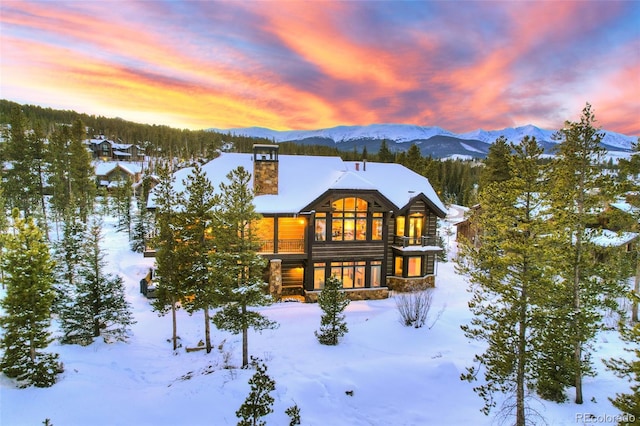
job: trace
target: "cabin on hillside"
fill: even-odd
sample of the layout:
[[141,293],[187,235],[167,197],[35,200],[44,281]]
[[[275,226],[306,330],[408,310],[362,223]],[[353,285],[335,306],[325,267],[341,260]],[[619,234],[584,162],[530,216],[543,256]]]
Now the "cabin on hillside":
[[[345,292],[352,299],[378,299],[388,297],[389,291],[434,286],[437,269],[437,255],[443,249],[438,245],[437,220],[446,216],[446,209],[427,179],[399,164],[360,162],[347,162],[338,157],[279,155],[278,145],[259,145],[253,146],[253,153],[225,153],[201,167],[217,190],[220,183],[225,182],[228,173],[240,166],[252,172],[255,210],[263,216],[257,225],[261,243],[260,254],[270,261],[265,277],[269,280],[270,292],[278,299],[289,296],[303,297],[307,301],[314,302],[329,276],[336,276],[342,281]],[[191,167],[175,172],[176,191],[182,190],[182,182],[191,172]],[[147,205],[151,210],[156,205],[153,191]],[[154,255],[152,248],[145,255]]]
[[134,184],[140,180],[142,172],[142,167],[139,163],[117,162],[110,161],[108,162],[97,162],[93,163],[95,169],[96,179],[98,187],[104,187],[109,189],[127,182]]
[[104,136],[100,136],[93,139],[89,139],[85,142],[94,159],[99,159],[103,161],[125,161],[129,162],[142,161],[144,160],[145,153],[143,148],[135,144],[130,144],[118,143],[105,138]]

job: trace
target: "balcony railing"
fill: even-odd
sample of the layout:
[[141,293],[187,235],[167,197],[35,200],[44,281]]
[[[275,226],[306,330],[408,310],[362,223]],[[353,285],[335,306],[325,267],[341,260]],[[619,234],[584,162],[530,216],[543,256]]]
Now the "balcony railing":
[[[304,239],[279,239],[277,243],[277,253],[305,253],[305,248]],[[260,247],[259,252],[262,253],[276,253],[273,240],[261,240],[259,243]]]
[[438,246],[438,240],[437,236],[420,236],[416,237],[400,236],[394,236],[394,245],[398,245],[403,247],[414,246]]

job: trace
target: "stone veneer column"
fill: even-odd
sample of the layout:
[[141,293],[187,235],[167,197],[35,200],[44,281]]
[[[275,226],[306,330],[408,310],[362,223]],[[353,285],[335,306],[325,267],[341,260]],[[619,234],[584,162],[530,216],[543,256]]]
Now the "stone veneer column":
[[256,160],[254,163],[254,195],[278,195],[278,162],[274,161]]
[[270,262],[269,285],[269,292],[273,298],[277,301],[281,300],[282,294],[282,259],[272,259]]

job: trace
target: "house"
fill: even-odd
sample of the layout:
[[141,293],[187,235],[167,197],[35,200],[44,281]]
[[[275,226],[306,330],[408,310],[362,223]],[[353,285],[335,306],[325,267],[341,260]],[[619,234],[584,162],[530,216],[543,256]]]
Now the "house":
[[[271,262],[264,276],[268,278],[271,293],[276,297],[301,296],[307,301],[316,301],[327,277],[334,275],[340,279],[348,296],[353,299],[387,298],[389,290],[404,290],[408,288],[434,286],[437,267],[436,258],[441,249],[437,243],[437,220],[446,216],[445,207],[426,178],[399,164],[360,162],[347,162],[338,157],[279,155],[278,145],[254,145],[252,153],[225,153],[201,167],[217,190],[220,182],[225,182],[228,173],[240,166],[252,172],[255,210],[263,216],[257,225],[261,244],[261,254]],[[182,182],[191,173],[191,167],[175,172],[176,191],[182,191]],[[155,200],[153,192],[149,199],[148,207],[154,209]]]
[[130,144],[117,143],[108,139],[101,135],[101,136],[85,141],[94,158],[104,161],[116,160],[125,161],[140,161],[144,160],[144,149],[138,145]]
[[139,181],[142,173],[142,166],[138,163],[106,161],[99,161],[93,163],[95,170],[96,180],[99,187],[105,187],[108,189],[125,182],[129,181],[133,184]]
[[465,219],[459,222],[455,223],[456,229],[456,241],[459,242],[463,239],[467,240],[475,247],[480,247],[480,231],[473,218],[480,213],[480,205],[476,204],[469,209],[465,215]]

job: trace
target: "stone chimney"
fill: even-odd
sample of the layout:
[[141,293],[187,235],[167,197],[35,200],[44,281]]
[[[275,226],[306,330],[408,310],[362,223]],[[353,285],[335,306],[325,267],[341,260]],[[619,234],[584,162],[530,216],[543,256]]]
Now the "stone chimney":
[[253,163],[254,195],[278,195],[278,145],[253,144]]

